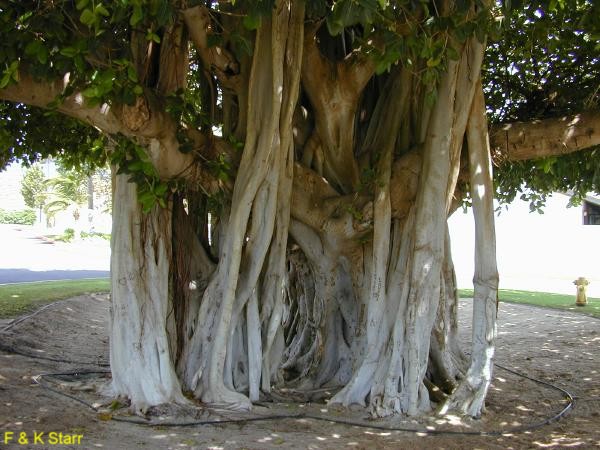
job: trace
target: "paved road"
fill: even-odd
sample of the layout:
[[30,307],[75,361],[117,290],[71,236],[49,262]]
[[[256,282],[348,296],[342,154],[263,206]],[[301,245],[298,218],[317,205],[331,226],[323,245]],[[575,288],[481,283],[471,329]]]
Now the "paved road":
[[86,241],[67,244],[58,242],[52,243],[41,239],[41,233],[33,227],[13,225],[0,225],[0,284],[35,281],[108,277],[110,273],[110,247],[108,241],[100,240]]

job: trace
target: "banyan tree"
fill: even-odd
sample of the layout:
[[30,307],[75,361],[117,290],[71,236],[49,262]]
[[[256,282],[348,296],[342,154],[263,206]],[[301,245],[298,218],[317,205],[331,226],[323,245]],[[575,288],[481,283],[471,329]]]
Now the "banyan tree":
[[[546,122],[546,132],[528,137],[529,128],[497,128],[490,141],[481,69],[488,36],[498,32],[504,9],[489,1],[418,0],[243,0],[231,1],[155,0],[1,1],[0,84],[4,160],[15,159],[25,146],[30,156],[57,151],[72,162],[110,160],[113,170],[112,292],[110,354],[113,394],[127,396],[138,413],[160,403],[189,402],[190,395],[208,405],[246,410],[262,395],[285,386],[305,393],[325,387],[334,392],[330,403],[364,406],[375,416],[456,412],[480,416],[492,375],[498,282],[495,253],[492,158],[517,159],[519,147],[528,156],[547,156],[581,149],[599,142],[593,113],[578,120]],[[467,350],[458,347],[457,294],[446,219],[468,198],[472,206],[476,233],[472,344]]]

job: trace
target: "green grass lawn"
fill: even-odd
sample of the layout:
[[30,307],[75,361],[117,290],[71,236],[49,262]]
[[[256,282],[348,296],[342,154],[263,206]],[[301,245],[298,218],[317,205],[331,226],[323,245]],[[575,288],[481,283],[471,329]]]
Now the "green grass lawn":
[[0,318],[8,318],[20,315],[29,312],[54,301],[68,298],[88,293],[105,293],[110,291],[110,280],[107,278],[99,279],[74,280],[62,281],[51,281],[27,283],[9,284],[0,286]]
[[[97,279],[57,281],[11,284],[0,286],[0,318],[9,318],[24,314],[51,302],[88,293],[105,293],[110,291],[110,282],[109,278]],[[588,314],[600,318],[600,299],[588,298],[588,304],[583,307],[575,306],[575,295],[569,295],[527,291],[500,289],[500,300],[506,302],[533,305]],[[461,298],[471,298],[474,290],[462,289],[458,291]]]
[[[505,302],[522,304],[539,306],[587,314],[600,318],[600,299],[587,297],[587,306],[580,307],[575,305],[575,294],[571,295],[549,293],[528,291],[501,289],[499,293],[500,302]],[[461,298],[472,298],[473,294],[473,290],[469,289],[462,289],[458,291]]]

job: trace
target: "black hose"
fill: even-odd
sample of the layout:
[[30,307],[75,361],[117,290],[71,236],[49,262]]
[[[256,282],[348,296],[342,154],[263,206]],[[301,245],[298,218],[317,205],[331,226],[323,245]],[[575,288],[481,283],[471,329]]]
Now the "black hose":
[[[541,421],[531,424],[502,430],[484,431],[463,431],[419,429],[400,427],[393,427],[382,425],[364,423],[330,417],[302,413],[298,414],[291,414],[251,417],[239,419],[203,420],[184,422],[156,422],[128,417],[111,416],[111,420],[147,426],[182,427],[213,425],[294,419],[304,419],[315,420],[344,425],[386,431],[407,432],[432,435],[492,436],[498,436],[521,433],[533,430],[559,420],[573,407],[574,398],[567,390],[542,380],[531,377],[500,365],[494,364],[499,368],[513,374],[558,391],[564,395],[568,403],[561,411]],[[80,403],[96,412],[100,412],[98,408],[82,399],[50,387],[46,382],[45,377],[72,376],[91,374],[105,374],[111,372],[105,371],[78,371],[74,372],[44,373],[33,379],[35,382],[47,390]]]
[[45,377],[70,376],[75,376],[85,374],[110,374],[110,371],[78,371],[74,372],[65,372],[49,373],[41,374],[33,378],[34,382],[47,390],[75,401],[80,403],[98,413],[98,408],[82,399],[73,395],[71,395],[53,388],[49,386],[46,382]]
[[[53,357],[49,357],[37,354],[35,354],[19,350],[12,346],[0,343],[0,350],[9,353],[16,354],[30,358],[62,363],[81,365],[90,365],[102,367],[110,367],[109,363],[102,361],[91,362],[89,361],[76,361]],[[69,299],[58,301],[45,305],[31,313],[20,317],[9,322],[4,328],[0,329],[0,334],[2,334],[18,324],[30,319],[48,308],[67,301]]]
[[[558,413],[539,422],[533,424],[510,428],[505,430],[487,431],[464,431],[417,429],[370,424],[302,413],[253,417],[238,419],[208,420],[185,422],[154,422],[126,417],[111,416],[111,420],[149,426],[182,427],[225,424],[230,423],[241,423],[293,419],[307,419],[323,421],[344,425],[387,431],[393,431],[417,433],[435,435],[499,436],[509,434],[521,433],[542,427],[562,418],[574,406],[574,398],[568,391],[551,383],[531,377],[498,364],[494,366],[520,377],[561,392],[569,403]],[[103,374],[110,373],[110,371],[78,371],[74,372],[45,373],[35,377],[34,381],[42,387],[52,392],[77,402],[97,412],[98,408],[82,399],[50,387],[45,381],[45,377],[74,376],[88,374]],[[34,359],[40,359],[55,362],[71,364],[94,365],[100,367],[109,367],[109,363],[101,362],[87,362],[48,357],[28,353],[0,343],[0,350]],[[0,333],[6,332],[11,327],[37,314],[51,305],[47,305],[31,314],[11,323],[0,331]]]
[[27,357],[32,359],[36,359],[55,362],[77,365],[89,365],[101,367],[110,367],[109,363],[102,361],[97,362],[85,361],[78,361],[60,358],[52,357],[45,356],[22,351],[15,348],[15,347],[7,345],[0,343],[0,351],[2,351]]
[[9,330],[11,328],[24,321],[29,319],[48,308],[60,302],[55,302],[46,305],[40,308],[29,314],[21,316],[13,320],[7,324],[4,328],[0,329],[0,334],[5,332]]

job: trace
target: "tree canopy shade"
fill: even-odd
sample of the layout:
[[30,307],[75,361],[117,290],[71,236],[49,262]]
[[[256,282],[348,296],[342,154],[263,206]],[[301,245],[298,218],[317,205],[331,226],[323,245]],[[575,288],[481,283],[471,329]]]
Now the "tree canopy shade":
[[[600,25],[596,19],[600,13],[599,5],[589,1],[529,2],[512,10],[506,17],[506,31],[486,48],[486,61],[483,73],[490,120],[494,123],[519,121],[529,123],[534,120],[551,120],[538,126],[539,131],[529,128],[526,145],[515,130],[511,130],[515,150],[522,153],[498,158],[495,179],[498,197],[502,201],[511,201],[517,194],[532,202],[532,208],[541,206],[546,194],[555,191],[572,191],[578,199],[591,191],[599,192],[600,171],[600,153],[596,150],[565,156],[561,155],[597,144],[598,109],[600,100]],[[500,132],[495,138],[492,130],[492,141],[506,141]],[[555,145],[554,151],[543,151],[544,144]],[[574,113],[586,113],[581,117],[573,117]],[[561,134],[571,141],[564,144]],[[541,143],[536,150],[530,143]],[[576,126],[577,130],[568,128],[569,124]],[[562,121],[565,126],[555,126]]]
[[[553,157],[598,143],[597,113],[547,122],[549,145],[525,149],[530,125],[503,125],[501,132],[493,131],[491,155],[483,87],[492,103],[487,108],[499,119],[539,120],[552,110],[529,116],[516,113],[529,105],[539,106],[539,97],[496,94],[516,74],[542,89],[549,83],[535,77],[539,59],[548,73],[555,71],[552,47],[542,56],[508,55],[502,43],[520,39],[529,42],[551,34],[554,21],[546,21],[538,34],[503,32],[502,23],[528,25],[551,14],[587,17],[592,2],[563,0],[512,10],[484,1],[448,1],[294,0],[211,2],[153,0],[81,1],[5,1],[0,8],[0,85],[3,162],[59,152],[74,164],[108,158],[114,167],[112,258],[111,368],[113,393],[128,396],[138,413],[163,402],[187,402],[186,391],[205,404],[243,409],[283,385],[307,393],[326,386],[335,392],[330,402],[364,405],[376,416],[456,411],[478,417],[490,382],[495,335],[497,287],[493,217],[492,156],[504,164],[516,155]],[[457,346],[457,296],[446,219],[468,193],[476,222],[473,335],[469,358]],[[590,95],[574,94],[555,113],[574,115],[595,104],[594,81],[588,77],[597,61],[593,56],[585,72],[561,59],[559,70],[573,70],[573,83],[585,82]],[[589,54],[594,34],[578,27],[592,23],[577,19],[571,33],[586,44],[566,50],[558,38],[555,51]],[[494,57],[482,67],[487,37],[495,37]],[[572,138],[583,122],[585,139]],[[579,166],[563,184],[585,172]],[[512,165],[503,177],[516,179]]]

